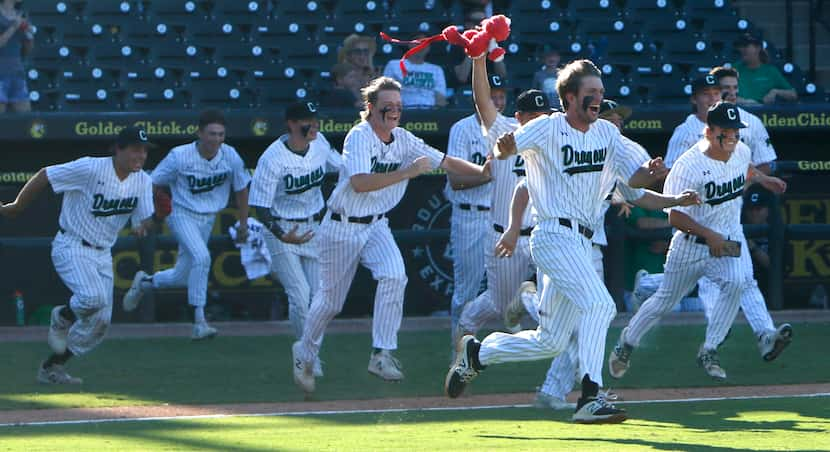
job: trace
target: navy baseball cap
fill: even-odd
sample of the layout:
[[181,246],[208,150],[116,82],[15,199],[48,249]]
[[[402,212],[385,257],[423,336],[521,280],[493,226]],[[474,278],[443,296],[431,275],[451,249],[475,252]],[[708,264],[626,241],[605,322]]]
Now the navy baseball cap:
[[488,74],[488,82],[491,90],[496,89],[507,90],[508,84],[506,79],[497,74]]
[[153,148],[157,146],[148,140],[149,138],[144,128],[133,126],[122,128],[118,134],[116,141],[116,146],[123,149],[128,146],[137,144],[146,146],[149,148]]
[[551,113],[552,109],[546,94],[539,90],[531,89],[523,92],[517,97],[515,102],[517,111],[526,113],[535,112]]
[[318,106],[313,102],[308,101],[306,102],[296,102],[291,104],[286,108],[285,115],[285,120],[300,120],[317,118]]
[[619,114],[622,119],[625,120],[631,116],[632,112],[631,108],[621,105],[614,101],[609,99],[603,99],[603,100],[600,106],[599,116],[603,118],[603,115],[611,113],[615,113]]
[[748,125],[741,121],[738,107],[735,104],[727,102],[718,102],[708,110],[707,117],[707,124],[711,126],[716,126],[727,129],[739,129],[748,127]]
[[772,193],[761,186],[757,184],[755,184],[749,188],[745,194],[744,198],[746,203],[751,207],[769,207],[772,200]]
[[720,88],[717,78],[714,75],[708,74],[695,79],[692,83],[692,96],[698,92],[710,87]]

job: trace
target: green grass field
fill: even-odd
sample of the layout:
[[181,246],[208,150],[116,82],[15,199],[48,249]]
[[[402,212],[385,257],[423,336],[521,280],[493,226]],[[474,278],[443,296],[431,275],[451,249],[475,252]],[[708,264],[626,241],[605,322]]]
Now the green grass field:
[[[670,403],[630,405],[633,419],[620,426],[577,426],[568,421],[571,413],[531,409],[500,409],[457,411],[423,411],[290,417],[252,417],[16,427],[0,427],[0,450],[413,450],[431,449],[450,450],[652,449],[675,450],[710,448],[745,450],[830,448],[830,398],[784,398],[776,399]],[[289,336],[266,337],[220,337],[208,343],[192,343],[186,338],[108,340],[91,355],[71,362],[70,371],[86,380],[81,387],[42,386],[34,382],[35,368],[48,351],[45,343],[0,343],[0,410],[173,404],[210,404],[256,402],[297,402],[303,399],[291,381]],[[370,343],[369,333],[328,335],[322,351],[326,376],[319,380],[314,400],[440,396],[449,358],[447,331],[401,333],[399,353],[407,378],[400,384],[383,383],[366,373]],[[739,324],[721,351],[722,362],[729,375],[726,385],[790,384],[830,382],[830,369],[824,344],[830,342],[828,324],[796,324],[794,344],[774,363],[764,363],[759,356],[750,329]],[[619,382],[605,375],[606,385],[618,389],[722,386],[708,378],[697,366],[694,359],[704,326],[663,327],[654,331],[632,357],[632,370]],[[491,366],[469,389],[473,394],[529,392],[541,383],[549,362]],[[609,333],[609,348],[620,332],[615,329]]]

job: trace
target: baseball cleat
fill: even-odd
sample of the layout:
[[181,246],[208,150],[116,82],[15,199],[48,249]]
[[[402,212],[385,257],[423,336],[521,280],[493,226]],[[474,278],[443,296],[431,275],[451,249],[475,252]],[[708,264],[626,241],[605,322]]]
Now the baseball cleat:
[[380,352],[371,354],[367,372],[387,381],[399,381],[404,379],[404,375],[402,371],[402,364],[387,350],[381,350]]
[[72,323],[68,320],[62,317],[60,313],[64,306],[62,305],[54,308],[51,311],[50,326],[48,333],[47,342],[54,353],[58,354],[62,354],[66,352],[68,331]]
[[67,384],[74,385],[83,383],[82,379],[70,376],[62,365],[54,364],[45,368],[41,364],[38,369],[36,380],[39,382],[45,384]]
[[218,333],[217,329],[210,326],[205,322],[194,323],[191,339],[194,341],[209,339],[214,338]]
[[726,380],[727,376],[725,370],[720,365],[718,354],[716,350],[706,350],[701,345],[697,358],[698,365],[704,368],[707,374],[714,379],[721,381]]
[[792,341],[792,326],[786,323],[779,326],[775,332],[765,333],[759,339],[758,344],[763,360],[769,362],[775,360]]
[[609,372],[613,378],[622,378],[625,374],[630,366],[630,357],[634,347],[624,342],[624,339],[627,327],[623,329],[623,330],[617,343],[609,356],[608,362]]
[[300,342],[295,342],[292,346],[292,366],[293,376],[295,384],[307,394],[313,393],[315,390],[315,378],[313,374],[313,365],[302,360],[300,356],[301,346]]
[[474,356],[477,355],[480,344],[473,335],[466,335],[458,342],[456,350],[456,359],[449,371],[445,379],[445,392],[449,398],[457,398],[462,394],[466,386],[478,375],[479,371],[474,368],[473,364]]
[[522,318],[526,313],[525,307],[522,301],[522,294],[527,293],[535,294],[537,291],[537,285],[532,281],[524,281],[518,290],[507,306],[503,315],[504,326],[513,333],[518,324],[519,331],[521,327],[520,322]]
[[143,281],[149,276],[146,272],[140,270],[135,275],[131,286],[124,296],[122,302],[122,304],[124,311],[129,312],[134,311],[142,299],[144,295]]
[[576,404],[567,402],[564,397],[558,397],[538,391],[533,404],[534,407],[544,409],[560,410],[569,409],[575,409]]
[[577,408],[571,419],[576,423],[595,424],[611,424],[624,422],[627,418],[627,412],[623,409],[617,408],[607,400],[602,392],[593,397],[580,398],[577,404]]

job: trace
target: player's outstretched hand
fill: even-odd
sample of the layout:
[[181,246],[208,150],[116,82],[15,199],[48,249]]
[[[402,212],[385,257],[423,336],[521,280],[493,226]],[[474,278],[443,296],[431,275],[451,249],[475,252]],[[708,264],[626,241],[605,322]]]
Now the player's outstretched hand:
[[517,228],[509,228],[503,232],[495,247],[495,256],[502,258],[508,258],[512,256],[515,250],[518,239],[521,231]]
[[680,194],[675,196],[676,201],[678,206],[683,206],[696,205],[701,204],[701,200],[699,194],[695,190],[687,189]]
[[0,215],[11,219],[15,218],[20,214],[20,210],[16,202],[10,203],[0,203]]
[[759,182],[763,187],[772,192],[780,194],[785,192],[787,188],[787,183],[783,180],[779,178],[771,176],[767,176],[760,179]]
[[653,159],[649,160],[648,164],[649,174],[656,180],[662,180],[667,176],[669,171],[666,167],[661,156]]
[[283,234],[280,238],[280,240],[286,243],[293,244],[301,244],[305,243],[309,241],[313,238],[314,234],[312,230],[307,231],[303,234],[298,234],[299,225],[295,225],[291,230]]
[[415,159],[410,167],[408,168],[409,172],[409,178],[414,178],[419,176],[433,169],[431,163],[427,157],[422,156]]
[[617,206],[619,210],[617,214],[618,217],[627,218],[631,216],[633,206],[627,202],[615,203],[611,204]]
[[517,150],[514,136],[512,132],[508,132],[501,135],[497,140],[497,147],[499,152],[496,158],[504,159],[518,152]]

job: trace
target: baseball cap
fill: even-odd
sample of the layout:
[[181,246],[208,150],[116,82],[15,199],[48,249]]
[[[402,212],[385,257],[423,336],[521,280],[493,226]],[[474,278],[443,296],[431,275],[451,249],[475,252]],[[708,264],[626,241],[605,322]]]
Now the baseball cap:
[[755,184],[748,189],[744,196],[746,204],[752,207],[769,207],[772,200],[772,193],[759,185]]
[[740,37],[734,44],[738,47],[744,47],[748,45],[757,45],[763,47],[763,41],[759,38],[755,36],[750,33],[746,33]]
[[489,85],[491,89],[499,89],[506,90],[508,86],[507,80],[503,78],[497,74],[488,74],[488,79]]
[[532,112],[539,112],[550,113],[552,110],[547,96],[540,90],[531,89],[523,92],[516,98],[516,111],[528,113]]
[[623,120],[627,119],[631,116],[632,112],[631,108],[621,105],[614,101],[609,99],[603,99],[603,100],[600,106],[599,115],[601,118],[604,115],[611,113],[616,113],[620,115]]
[[739,111],[737,105],[727,102],[718,102],[708,110],[706,123],[711,126],[716,126],[728,129],[739,129],[748,127],[748,125],[741,121]]
[[286,108],[285,115],[285,120],[295,120],[312,119],[317,117],[318,106],[313,102],[296,102],[291,104]]
[[719,84],[717,79],[714,75],[708,74],[695,79],[692,83],[692,96],[698,92],[710,87],[714,87],[719,89]]
[[149,138],[146,132],[142,127],[131,126],[122,129],[118,134],[116,141],[117,147],[122,148],[135,144],[144,145],[150,148],[157,147],[153,143],[149,141]]

